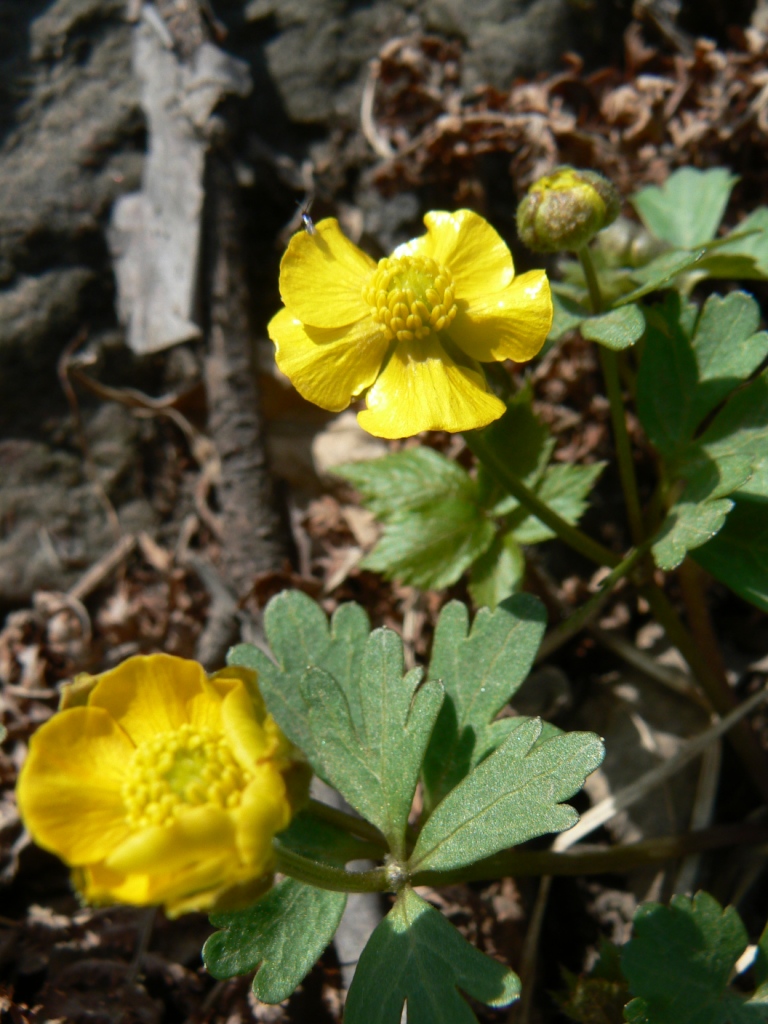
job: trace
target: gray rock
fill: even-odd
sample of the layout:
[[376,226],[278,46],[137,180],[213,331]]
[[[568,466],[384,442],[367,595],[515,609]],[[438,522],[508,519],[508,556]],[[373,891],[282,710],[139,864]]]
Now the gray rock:
[[[114,545],[116,537],[97,486],[86,479],[82,456],[44,442],[26,439],[0,440],[0,605],[27,604],[36,589],[67,590],[84,571]],[[99,483],[115,506],[123,532],[155,528],[157,516],[142,494],[141,472],[136,456],[139,422],[120,406],[107,403],[90,416],[86,430],[92,462]]]

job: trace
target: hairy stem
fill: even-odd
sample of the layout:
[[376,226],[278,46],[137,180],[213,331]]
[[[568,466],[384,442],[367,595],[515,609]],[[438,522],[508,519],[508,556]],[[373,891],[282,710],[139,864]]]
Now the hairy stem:
[[381,867],[366,871],[352,872],[313,860],[298,853],[281,844],[280,839],[274,839],[273,844],[275,852],[277,870],[306,884],[328,890],[344,892],[384,892],[391,888],[385,869]]

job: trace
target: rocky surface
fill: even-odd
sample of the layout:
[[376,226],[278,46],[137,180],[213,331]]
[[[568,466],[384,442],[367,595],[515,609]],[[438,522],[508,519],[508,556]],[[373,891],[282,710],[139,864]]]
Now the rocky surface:
[[[106,241],[107,224],[117,199],[139,188],[146,145],[146,127],[131,59],[132,22],[140,5],[119,0],[0,0],[0,437],[2,441],[0,606],[27,601],[34,587],[65,588],[76,565],[98,557],[109,537],[96,522],[101,513],[68,422],[69,411],[55,370],[62,352],[78,335],[89,342],[116,327],[114,276]],[[486,83],[502,89],[518,76],[558,67],[565,49],[603,56],[618,53],[630,3],[599,0],[352,0],[223,0],[215,6],[214,32],[222,46],[248,63],[255,87],[241,107],[238,172],[244,185],[244,226],[248,241],[250,286],[258,335],[275,305],[280,238],[298,193],[312,183],[306,172],[310,156],[324,178],[319,213],[337,213],[353,237],[365,232],[386,249],[417,219],[420,203],[413,193],[402,192],[385,200],[359,177],[372,155],[359,132],[361,98],[372,59],[391,38],[426,31],[454,39],[462,50],[463,87]],[[130,414],[99,419],[98,407],[85,405],[85,421],[97,432],[122,424],[114,441],[128,463],[136,439],[129,429]],[[118,514],[131,522],[138,491],[117,494]],[[144,363],[135,359],[130,373],[144,373]],[[143,525],[152,522],[146,509],[136,515]],[[343,195],[354,195],[355,205],[344,208]],[[52,542],[39,546],[46,530]]]

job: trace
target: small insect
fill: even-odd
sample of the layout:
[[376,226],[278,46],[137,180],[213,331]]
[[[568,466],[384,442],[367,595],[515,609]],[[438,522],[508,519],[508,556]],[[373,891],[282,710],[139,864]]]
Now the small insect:
[[302,222],[305,229],[309,235],[315,235],[316,231],[314,223],[310,215],[310,210],[314,199],[310,198],[302,203],[296,203],[299,207]]

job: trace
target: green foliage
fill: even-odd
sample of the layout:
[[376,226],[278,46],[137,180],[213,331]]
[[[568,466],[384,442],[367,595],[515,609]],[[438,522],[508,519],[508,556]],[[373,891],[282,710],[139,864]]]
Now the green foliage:
[[442,588],[454,583],[471,564],[490,547],[495,535],[494,525],[484,514],[480,504],[477,484],[460,466],[431,449],[420,447],[369,462],[358,462],[335,471],[353,484],[360,491],[369,507],[386,526],[377,547],[361,562],[364,568],[384,573],[389,579],[394,575],[406,583],[423,588]]
[[[315,888],[291,878],[284,878],[253,906],[239,911],[212,915],[211,922],[218,929],[206,942],[202,953],[206,967],[215,978],[224,979],[258,970],[253,982],[253,991],[262,1002],[277,1003],[288,997],[309,971],[332,939],[346,904],[346,894]],[[280,840],[297,851],[325,863],[342,866],[348,861],[370,856],[373,852],[369,846],[332,825],[300,813]]]
[[693,248],[714,238],[725,211],[732,190],[738,179],[723,167],[705,171],[687,167],[674,172],[662,187],[650,186],[635,193],[630,200],[650,233],[677,248]]
[[768,504],[764,501],[736,500],[724,528],[714,538],[695,552],[695,560],[720,581],[728,586],[741,597],[768,613]]
[[445,697],[424,761],[425,804],[430,810],[481,761],[491,753],[522,720],[518,718],[495,718],[528,675],[545,629],[546,617],[541,601],[529,595],[519,594],[507,600],[492,612],[485,608],[479,611],[470,629],[467,608],[458,601],[450,602],[441,612],[436,629],[429,671],[430,678],[442,680]]
[[580,328],[583,337],[601,344],[608,348],[618,351],[634,345],[642,336],[645,330],[645,319],[639,306],[635,304],[627,304],[601,315],[589,317],[582,321]]
[[278,1003],[289,997],[314,965],[334,936],[346,904],[346,894],[319,889],[286,877],[253,906],[235,913],[212,915],[211,923],[222,930],[215,933],[204,943],[203,958],[208,971],[217,979],[224,979],[258,970],[253,982],[254,994],[265,1003]]
[[366,645],[360,669],[360,686],[347,694],[333,676],[319,668],[309,668],[300,685],[309,710],[309,723],[314,749],[313,767],[328,780],[363,817],[378,827],[388,840],[393,854],[402,859],[405,854],[405,830],[426,747],[443,699],[442,685],[437,679],[422,683],[423,670],[415,669],[403,676],[402,639],[390,629],[378,629],[372,633]]
[[734,503],[727,497],[745,486],[751,496],[763,496],[759,490],[768,480],[764,472],[768,424],[768,381],[764,375],[741,387],[768,354],[768,333],[758,331],[760,309],[749,294],[734,291],[724,298],[713,294],[700,310],[674,292],[648,311],[645,345],[637,383],[637,409],[644,428],[662,458],[668,513],[652,549],[657,564],[666,570],[679,565],[688,551],[704,545],[721,530]]
[[476,1024],[476,1017],[458,990],[489,1006],[503,1008],[519,998],[520,981],[512,971],[472,947],[441,914],[408,888],[399,894],[388,916],[378,925],[361,956],[345,1006],[345,1024],[400,1024],[403,1006],[407,1004],[408,1020],[413,1024]]
[[642,336],[645,329],[645,320],[642,310],[637,304],[631,303],[597,316],[589,314],[581,304],[565,295],[559,295],[557,285],[553,289],[554,318],[549,337],[553,340],[558,340],[571,330],[579,328],[584,338],[598,342],[608,348],[618,351],[633,346]]
[[738,914],[732,906],[724,910],[709,894],[700,891],[693,899],[683,896],[674,897],[668,908],[652,902],[641,906],[635,916],[633,937],[625,947],[622,956],[622,969],[634,998],[625,1009],[625,1020],[634,1024],[757,1024],[768,1020],[768,1000],[759,992],[750,998],[734,990],[729,983],[734,966],[748,944],[748,935]]
[[409,862],[411,870],[449,870],[466,865],[539,835],[566,830],[579,819],[575,809],[560,804],[580,789],[586,777],[601,763],[604,753],[601,741],[592,733],[573,733],[557,735],[538,744],[543,725],[539,719],[512,719],[512,728],[503,744],[483,761],[440,802],[422,829]]
[[229,652],[227,663],[255,669],[259,675],[259,686],[271,713],[287,736],[312,760],[315,754],[314,745],[309,723],[308,706],[302,693],[301,682],[308,667],[316,667],[330,673],[346,694],[351,695],[360,686],[359,667],[370,630],[369,618],[361,607],[353,603],[342,605],[333,616],[330,625],[324,612],[312,599],[298,591],[284,591],[270,601],[264,614],[264,629],[275,661],[254,645],[246,644],[238,645]]
[[[497,487],[481,467],[476,479],[460,466],[432,449],[416,448],[379,459],[340,467],[336,472],[359,490],[366,504],[382,523],[382,537],[360,565],[394,579],[423,588],[441,589],[456,582],[467,569],[472,569],[472,596],[479,605],[494,606],[521,585],[524,565],[520,544],[535,544],[553,537],[553,532]],[[549,463],[555,441],[533,413],[531,394],[526,388],[510,402],[506,415],[488,428],[487,438],[504,453],[505,463],[566,521],[575,523],[587,508],[587,498],[604,464],[581,466]]]

